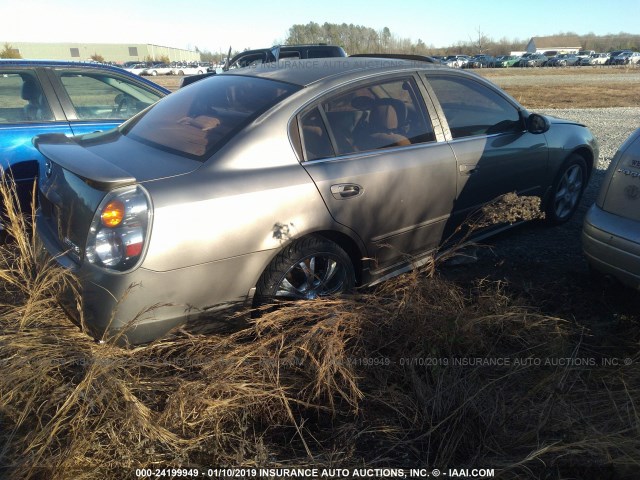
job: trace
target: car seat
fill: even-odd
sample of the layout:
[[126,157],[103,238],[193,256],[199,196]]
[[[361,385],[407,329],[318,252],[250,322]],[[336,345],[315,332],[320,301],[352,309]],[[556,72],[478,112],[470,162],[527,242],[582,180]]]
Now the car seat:
[[42,104],[42,93],[40,88],[34,79],[30,77],[25,77],[21,89],[21,98],[28,102],[23,108],[23,113],[25,120],[30,121],[43,119]]
[[410,145],[411,141],[405,136],[400,133],[402,131],[400,123],[405,121],[406,113],[406,109],[401,101],[396,101],[393,99],[377,99],[374,104],[369,115],[368,123],[362,133],[358,142],[359,150],[368,150],[396,146]]

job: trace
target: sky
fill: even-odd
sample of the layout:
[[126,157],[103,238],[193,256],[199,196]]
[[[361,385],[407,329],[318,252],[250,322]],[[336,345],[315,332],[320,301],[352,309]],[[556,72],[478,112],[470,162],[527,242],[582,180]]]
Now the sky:
[[528,41],[532,36],[542,36],[565,32],[602,35],[623,32],[640,34],[640,0],[537,0],[530,2],[515,2],[511,0],[279,0],[236,0],[227,2],[208,0],[0,0],[0,10],[3,14],[0,30],[0,42],[147,43],[170,47],[225,52],[231,47],[235,50],[267,47],[284,41],[292,24],[351,23],[380,30],[387,26],[395,37],[422,41],[429,46],[442,47],[470,41],[478,36],[478,31],[496,41],[504,38]]

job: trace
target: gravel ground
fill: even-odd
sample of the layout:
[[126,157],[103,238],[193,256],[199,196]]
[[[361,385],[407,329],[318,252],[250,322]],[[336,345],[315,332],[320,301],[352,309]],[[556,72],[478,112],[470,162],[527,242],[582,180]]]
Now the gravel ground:
[[[580,236],[583,219],[588,208],[594,203],[606,169],[617,149],[630,133],[640,126],[640,107],[628,108],[545,110],[538,110],[539,113],[575,120],[588,126],[598,140],[600,147],[600,157],[576,215],[565,225],[550,228],[539,222],[530,222],[485,241],[486,248],[477,249],[477,262],[442,268],[442,274],[465,285],[481,278],[487,278],[506,282],[512,294],[524,296],[531,305],[539,308],[546,313],[564,318],[585,320],[591,329],[606,329],[605,337],[610,339],[612,325],[620,323],[611,321],[624,317],[634,319],[636,327],[640,326],[640,295],[615,283],[594,277],[590,274],[581,250]],[[639,340],[625,331],[622,343]],[[614,342],[619,347],[622,342]]]

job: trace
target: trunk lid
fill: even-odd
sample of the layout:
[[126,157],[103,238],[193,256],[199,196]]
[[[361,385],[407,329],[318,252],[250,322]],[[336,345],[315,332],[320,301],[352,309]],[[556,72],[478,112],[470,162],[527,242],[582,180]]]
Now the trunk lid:
[[87,235],[97,208],[107,192],[117,188],[188,173],[202,166],[201,162],[159,150],[127,138],[116,131],[102,134],[68,137],[56,134],[37,136],[33,143],[46,159],[39,166],[39,191],[38,196],[41,220],[59,243],[60,251],[66,251],[78,263],[84,258]]

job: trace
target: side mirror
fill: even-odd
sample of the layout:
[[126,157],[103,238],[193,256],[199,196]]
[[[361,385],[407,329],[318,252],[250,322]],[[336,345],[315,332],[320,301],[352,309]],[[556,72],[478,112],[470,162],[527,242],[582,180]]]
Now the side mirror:
[[548,131],[550,127],[550,123],[548,119],[540,114],[532,113],[526,120],[527,130],[531,133],[535,134],[539,134],[544,133]]

